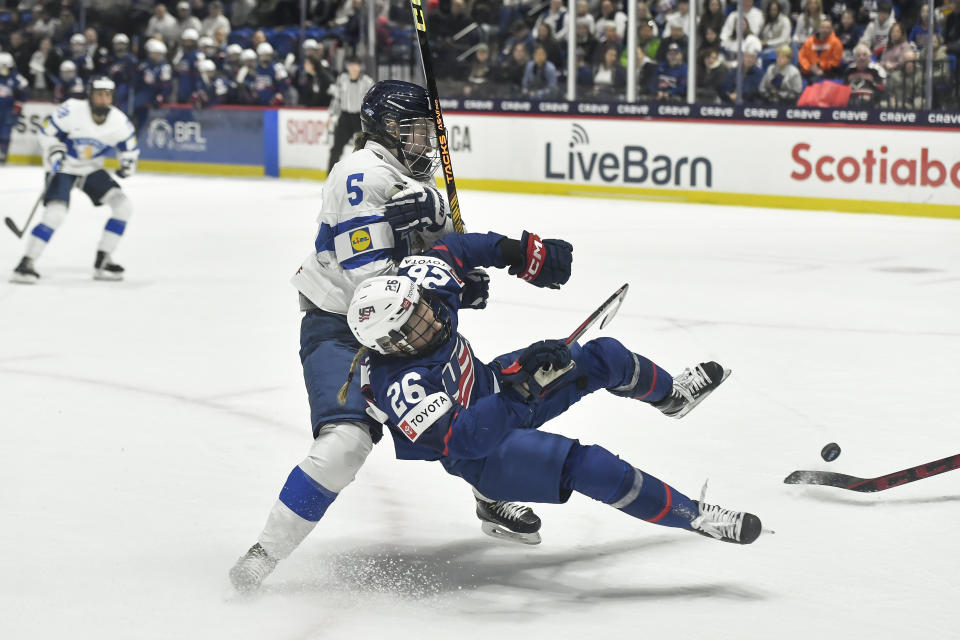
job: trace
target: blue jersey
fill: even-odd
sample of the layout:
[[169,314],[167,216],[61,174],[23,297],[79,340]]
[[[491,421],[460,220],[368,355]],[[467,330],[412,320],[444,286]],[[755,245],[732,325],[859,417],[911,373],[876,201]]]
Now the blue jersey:
[[86,95],[84,81],[78,76],[69,81],[58,80],[58,84],[54,87],[54,102],[61,103],[69,99],[83,99]]
[[147,60],[138,66],[135,104],[137,108],[169,101],[172,85],[172,70],[170,65],[164,61],[157,63]]
[[7,113],[11,113],[14,102],[23,102],[28,98],[29,90],[29,84],[27,80],[15,70],[11,70],[9,74],[4,76],[0,74],[0,122],[2,122]]
[[687,64],[682,64],[675,66],[671,66],[665,62],[658,65],[657,72],[651,82],[655,84],[651,88],[651,93],[662,92],[672,96],[682,97],[686,95],[687,83]]
[[130,52],[119,56],[109,55],[103,71],[116,84],[116,93],[115,104],[122,109],[126,110],[128,98],[137,76],[138,59]]
[[197,67],[197,63],[206,57],[200,52],[195,50],[185,54],[177,61],[173,69],[177,80],[177,102],[181,104],[189,103],[193,95],[200,87],[200,82],[199,71]]
[[277,94],[283,95],[289,86],[289,76],[281,63],[271,63],[267,65],[258,64],[256,68],[245,75],[242,81],[252,102],[259,105],[269,105],[273,103]]
[[367,399],[370,413],[389,428],[395,444],[397,457],[404,459],[437,460],[444,456],[473,459],[485,456],[502,441],[510,431],[526,424],[530,417],[529,409],[517,394],[501,393],[499,366],[486,364],[477,358],[469,342],[457,332],[457,317],[466,272],[477,267],[506,267],[497,244],[505,237],[495,233],[448,234],[423,255],[404,258],[398,272],[418,282],[429,295],[435,296],[450,315],[451,330],[449,339],[430,354],[412,359],[372,353],[361,367],[361,389]]

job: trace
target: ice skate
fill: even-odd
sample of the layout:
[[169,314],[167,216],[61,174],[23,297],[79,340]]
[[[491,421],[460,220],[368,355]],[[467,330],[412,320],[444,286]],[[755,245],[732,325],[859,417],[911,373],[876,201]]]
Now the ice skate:
[[33,259],[24,256],[21,261],[14,270],[10,278],[10,282],[24,284],[35,284],[41,276],[34,270]]
[[692,530],[702,535],[728,542],[739,544],[750,544],[758,538],[762,529],[761,521],[756,515],[744,512],[735,511],[708,504],[701,501],[696,501],[700,513],[691,523]]
[[474,490],[477,502],[476,512],[477,516],[482,522],[481,528],[484,533],[492,537],[530,545],[540,544],[541,540],[539,532],[541,525],[541,520],[530,508],[517,503],[491,500]]
[[686,369],[681,373],[674,377],[672,390],[667,396],[653,405],[666,415],[677,419],[682,418],[714,391],[731,373],[731,369],[726,369],[716,362],[712,361],[698,364],[694,369]]
[[112,262],[109,254],[103,251],[98,251],[95,263],[94,279],[98,280],[115,281],[119,281],[123,279],[124,268]]
[[260,544],[256,543],[237,562],[232,568],[229,573],[230,580],[236,590],[241,593],[250,593],[259,589],[262,582],[275,568],[279,561],[270,557]]

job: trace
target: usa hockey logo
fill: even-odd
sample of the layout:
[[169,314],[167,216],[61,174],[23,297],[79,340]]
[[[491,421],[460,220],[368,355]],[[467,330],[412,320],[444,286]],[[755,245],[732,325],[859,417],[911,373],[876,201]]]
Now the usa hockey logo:
[[373,306],[366,306],[368,307],[361,308],[359,312],[359,322],[363,322],[370,319],[375,310]]

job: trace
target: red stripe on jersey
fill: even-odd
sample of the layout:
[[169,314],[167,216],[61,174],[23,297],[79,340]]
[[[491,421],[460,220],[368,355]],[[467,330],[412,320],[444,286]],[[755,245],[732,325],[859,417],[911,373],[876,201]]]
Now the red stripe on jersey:
[[452,253],[446,245],[437,244],[439,245],[433,245],[432,249],[445,251],[452,254],[451,255],[460,268],[464,267],[462,260],[454,255]]
[[648,522],[655,523],[657,522],[667,515],[671,509],[672,505],[672,493],[668,484],[664,483],[666,504],[663,510],[653,518],[649,519]]

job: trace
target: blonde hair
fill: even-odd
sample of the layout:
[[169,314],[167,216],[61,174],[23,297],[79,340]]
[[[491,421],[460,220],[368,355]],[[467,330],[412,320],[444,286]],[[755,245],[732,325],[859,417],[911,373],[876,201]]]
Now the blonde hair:
[[784,44],[777,48],[776,53],[779,55],[786,55],[792,58],[793,53],[790,45]]
[[362,346],[355,355],[351,363],[346,380],[340,389],[337,396],[338,403],[342,406],[346,403],[349,387],[352,381],[358,363],[367,353],[369,349],[365,346]]

